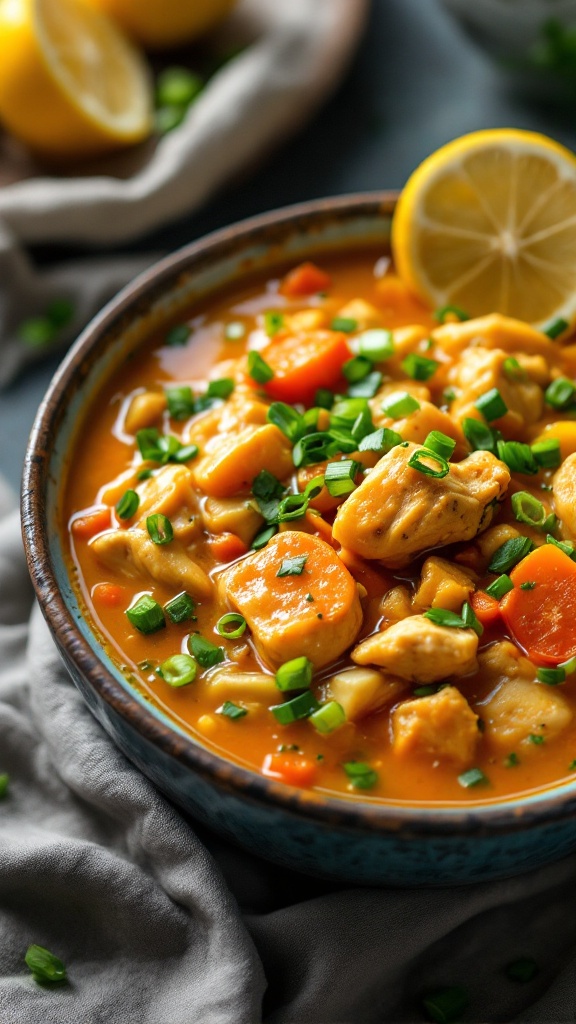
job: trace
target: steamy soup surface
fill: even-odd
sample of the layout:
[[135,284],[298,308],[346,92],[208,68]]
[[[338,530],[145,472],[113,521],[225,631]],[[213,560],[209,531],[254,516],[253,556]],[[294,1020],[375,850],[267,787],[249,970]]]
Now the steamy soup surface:
[[207,747],[267,777],[356,799],[448,803],[498,799],[554,783],[576,770],[576,384],[576,348],[553,324],[547,334],[497,314],[470,320],[462,309],[429,310],[414,300],[380,253],[366,251],[325,258],[220,295],[149,339],[102,390],[80,426],[65,488],[66,541],[88,618],[120,669],[146,697]]

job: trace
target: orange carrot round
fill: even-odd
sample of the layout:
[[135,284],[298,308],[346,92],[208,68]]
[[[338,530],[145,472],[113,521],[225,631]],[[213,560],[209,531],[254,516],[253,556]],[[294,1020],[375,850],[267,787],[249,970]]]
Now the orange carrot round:
[[576,564],[557,546],[547,543],[537,548],[524,558],[509,574],[515,587],[502,598],[500,606],[504,620],[512,636],[524,649],[532,660],[543,665],[563,662],[576,654]]
[[343,365],[351,356],[345,333],[329,330],[319,330],[293,335],[286,335],[273,341],[260,353],[275,375],[265,386],[265,390],[271,398],[291,404],[301,402],[310,405],[314,400],[316,391],[320,388],[333,389],[340,380]]
[[285,752],[269,754],[265,758],[262,769],[263,774],[280,780],[289,785],[303,787],[311,786],[315,783],[317,772],[317,763],[295,751]]
[[280,285],[280,293],[288,297],[306,296],[325,291],[331,286],[331,279],[328,274],[323,271],[312,262],[304,262],[293,269],[285,276]]
[[99,583],[93,589],[91,595],[92,599],[96,605],[100,605],[106,607],[116,607],[125,599],[125,589],[119,585],[108,583]]
[[495,625],[501,617],[501,609],[498,600],[490,595],[481,590],[476,590],[471,597],[470,603],[475,614],[482,626],[487,627]]
[[224,563],[233,561],[238,558],[247,553],[248,549],[245,543],[236,534],[229,532],[225,532],[219,535],[213,536],[209,541],[211,553],[217,561]]
[[74,519],[71,525],[71,531],[75,538],[87,541],[91,539],[97,534],[111,527],[111,511],[109,507],[104,508],[100,508]]

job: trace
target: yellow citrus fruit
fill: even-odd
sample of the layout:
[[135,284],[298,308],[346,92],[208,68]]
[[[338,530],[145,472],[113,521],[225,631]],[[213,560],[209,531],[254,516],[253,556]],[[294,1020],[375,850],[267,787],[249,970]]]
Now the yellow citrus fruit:
[[576,322],[576,158],[569,150],[541,134],[513,129],[496,129],[475,132],[450,142],[427,158],[412,174],[399,199],[392,226],[392,249],[398,273],[411,289],[434,306],[455,305],[474,317],[496,311],[541,326],[557,318]]
[[108,18],[84,5],[80,0],[0,0],[0,120],[11,133],[35,150],[52,157],[81,157],[97,154],[140,141],[150,133],[152,124],[152,89],[145,60]]
[[212,28],[229,13],[236,0],[89,0],[91,5],[98,8],[116,20],[128,34],[148,49],[163,49],[191,41]]

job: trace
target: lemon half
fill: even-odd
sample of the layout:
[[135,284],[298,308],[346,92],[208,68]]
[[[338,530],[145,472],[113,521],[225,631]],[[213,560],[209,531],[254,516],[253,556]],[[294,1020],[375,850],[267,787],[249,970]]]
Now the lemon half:
[[569,150],[541,134],[513,129],[496,129],[475,132],[455,140],[432,154],[412,174],[399,199],[392,227],[392,250],[399,274],[412,290],[434,306],[455,305],[474,317],[494,311],[542,326],[559,317],[571,324],[576,321],[576,158]]
[[152,124],[152,89],[145,60],[109,19],[78,0],[0,0],[0,119],[8,130],[31,148],[48,155],[59,157],[85,157],[140,141],[150,133]]

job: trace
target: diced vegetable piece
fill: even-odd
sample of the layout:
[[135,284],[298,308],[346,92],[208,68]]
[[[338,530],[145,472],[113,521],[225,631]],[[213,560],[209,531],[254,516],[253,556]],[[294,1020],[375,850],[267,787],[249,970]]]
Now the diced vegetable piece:
[[73,534],[75,538],[88,541],[98,534],[110,528],[111,518],[111,510],[108,508],[101,508],[77,517],[72,521],[71,528]]
[[421,697],[402,702],[391,713],[394,752],[402,756],[407,756],[417,753],[448,759],[464,766],[473,760],[480,735],[477,724],[478,720],[465,698],[456,687],[448,686],[429,696]]
[[468,601],[475,587],[470,574],[452,562],[437,556],[429,556],[422,565],[420,584],[414,596],[414,603],[416,608],[439,608],[448,609],[454,612],[459,612],[464,602]]
[[406,689],[409,683],[405,680],[373,669],[361,668],[350,668],[330,677],[328,683],[330,695],[343,707],[347,720],[353,721],[361,718],[395,701]]
[[291,404],[298,402],[311,405],[318,389],[333,389],[340,380],[344,363],[350,358],[350,351],[345,333],[326,330],[309,332],[279,337],[262,350],[261,355],[274,372],[274,376],[263,388],[271,398]]
[[253,480],[262,469],[266,469],[280,478],[286,477],[293,468],[290,446],[286,438],[278,428],[272,424],[260,426],[249,425],[238,432],[225,436],[206,454],[194,466],[194,476],[197,484],[206,494],[219,498],[233,497],[243,491],[249,492]]
[[285,296],[291,298],[310,295],[326,291],[331,287],[331,277],[312,262],[304,262],[288,272],[281,282],[279,292]]
[[313,786],[318,773],[318,763],[300,754],[296,751],[272,753],[266,757],[262,768],[263,774],[269,777],[278,779],[288,785],[303,787]]
[[[555,545],[544,544],[530,553],[509,573],[515,586],[501,601],[502,616],[512,635],[527,652],[530,658],[541,664],[555,664],[567,660],[576,654],[576,633],[574,626],[576,619],[576,563]],[[529,589],[521,589],[521,585],[527,582],[534,582],[536,586]]]
[[495,625],[501,619],[501,610],[498,600],[482,590],[478,590],[471,596],[471,606],[480,623],[485,628]]

